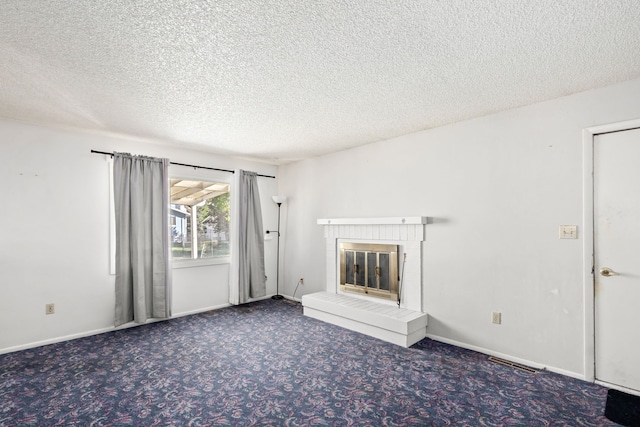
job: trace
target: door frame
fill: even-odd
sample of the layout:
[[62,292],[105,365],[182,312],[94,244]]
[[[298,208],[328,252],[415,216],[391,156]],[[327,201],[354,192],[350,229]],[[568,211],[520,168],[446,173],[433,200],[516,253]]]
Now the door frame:
[[584,128],[582,137],[583,145],[583,228],[582,232],[583,242],[583,291],[584,313],[584,380],[591,382],[597,382],[595,376],[595,302],[594,287],[595,279],[594,270],[595,266],[594,253],[595,249],[594,230],[594,154],[593,146],[594,139],[597,135],[630,130],[640,128],[640,119],[626,121]]

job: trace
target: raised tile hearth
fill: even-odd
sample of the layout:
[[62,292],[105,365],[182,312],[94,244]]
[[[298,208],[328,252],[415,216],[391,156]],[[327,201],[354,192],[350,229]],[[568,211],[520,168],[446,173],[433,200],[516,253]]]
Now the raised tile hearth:
[[386,341],[404,347],[408,347],[423,339],[426,335],[427,315],[423,313],[333,293],[323,292],[304,295],[302,301],[305,315],[314,318]]

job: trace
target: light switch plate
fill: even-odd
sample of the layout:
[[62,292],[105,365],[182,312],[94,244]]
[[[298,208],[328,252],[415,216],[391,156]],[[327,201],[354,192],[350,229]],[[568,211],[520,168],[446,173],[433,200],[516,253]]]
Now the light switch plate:
[[577,225],[560,225],[559,228],[559,238],[562,239],[576,239],[578,238],[577,233]]

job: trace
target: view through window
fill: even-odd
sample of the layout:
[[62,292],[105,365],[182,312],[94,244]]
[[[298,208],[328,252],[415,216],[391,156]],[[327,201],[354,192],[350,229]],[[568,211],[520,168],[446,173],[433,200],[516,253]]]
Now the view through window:
[[177,260],[184,259],[199,259],[225,256],[229,256],[230,187],[228,183],[211,182],[176,178],[171,178],[171,194],[170,217],[172,248],[172,258]]

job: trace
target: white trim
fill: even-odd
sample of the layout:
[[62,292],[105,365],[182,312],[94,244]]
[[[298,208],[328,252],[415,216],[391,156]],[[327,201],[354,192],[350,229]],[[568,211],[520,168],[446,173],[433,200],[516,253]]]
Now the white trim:
[[[230,303],[225,303],[214,306],[212,306],[205,308],[201,308],[184,312],[179,313],[172,316],[171,319],[182,317],[195,314],[203,313],[209,311],[216,310],[228,307],[230,307]],[[160,319],[163,320],[171,320],[169,319]]]
[[239,250],[237,226],[239,219],[239,204],[238,195],[240,187],[240,169],[235,169],[231,179],[231,197],[230,201],[231,217],[229,241],[230,241],[230,263],[228,281],[228,303],[239,303],[239,269],[238,265],[239,255]]
[[593,135],[599,134],[603,134],[613,132],[623,131],[638,128],[640,128],[640,119],[627,120],[629,121],[618,122],[595,126],[586,128],[585,130]]
[[545,370],[566,376],[582,380],[585,380],[584,376],[579,373],[562,369],[555,367],[542,364],[525,359],[519,358],[490,350],[484,348],[471,345],[451,339],[445,338],[430,334],[427,334],[427,338],[437,341],[452,345],[470,350],[516,363],[525,366],[540,370]]
[[26,344],[0,349],[0,354],[5,354],[29,349],[71,340],[100,334],[109,332],[117,330],[113,327],[97,329],[96,330],[63,336],[41,341],[33,342]]
[[224,256],[220,256],[208,258],[188,259],[171,259],[171,267],[174,269],[190,268],[211,266],[212,265],[219,265],[230,264],[231,258],[229,254]]
[[640,119],[589,127],[583,130],[582,142],[583,148],[583,256],[583,292],[584,314],[584,380],[598,383],[595,378],[595,309],[594,280],[592,270],[594,263],[594,239],[593,194],[594,190],[593,181],[594,168],[593,149],[593,140],[596,135],[633,129],[640,128]]
[[615,384],[610,383],[598,380],[595,380],[595,383],[604,387],[609,388],[615,389],[626,393],[638,396],[640,396],[640,391],[638,390],[632,389]]
[[[277,294],[270,294],[262,297],[252,298],[248,298],[246,302],[246,303],[250,303],[265,300],[273,298],[271,297]],[[232,306],[232,304],[228,304],[228,306]]]
[[317,225],[398,225],[407,224],[405,225],[414,224],[427,224],[427,217],[421,216],[408,216],[404,217],[393,217],[371,218],[339,218],[317,219]]
[[167,319],[150,319],[146,322],[142,324],[131,322],[117,327],[108,327],[80,333],[67,335],[41,341],[0,349],[0,355],[29,349],[38,347],[72,340],[101,334],[136,327],[186,316],[224,308],[231,305],[227,303],[223,304],[176,314]]
[[594,128],[583,129],[583,222],[582,226],[583,246],[583,309],[584,333],[583,338],[584,342],[583,365],[584,378],[588,381],[595,381],[595,358],[594,299],[593,295],[594,289],[594,280],[592,272],[594,264],[593,207],[593,148]]

